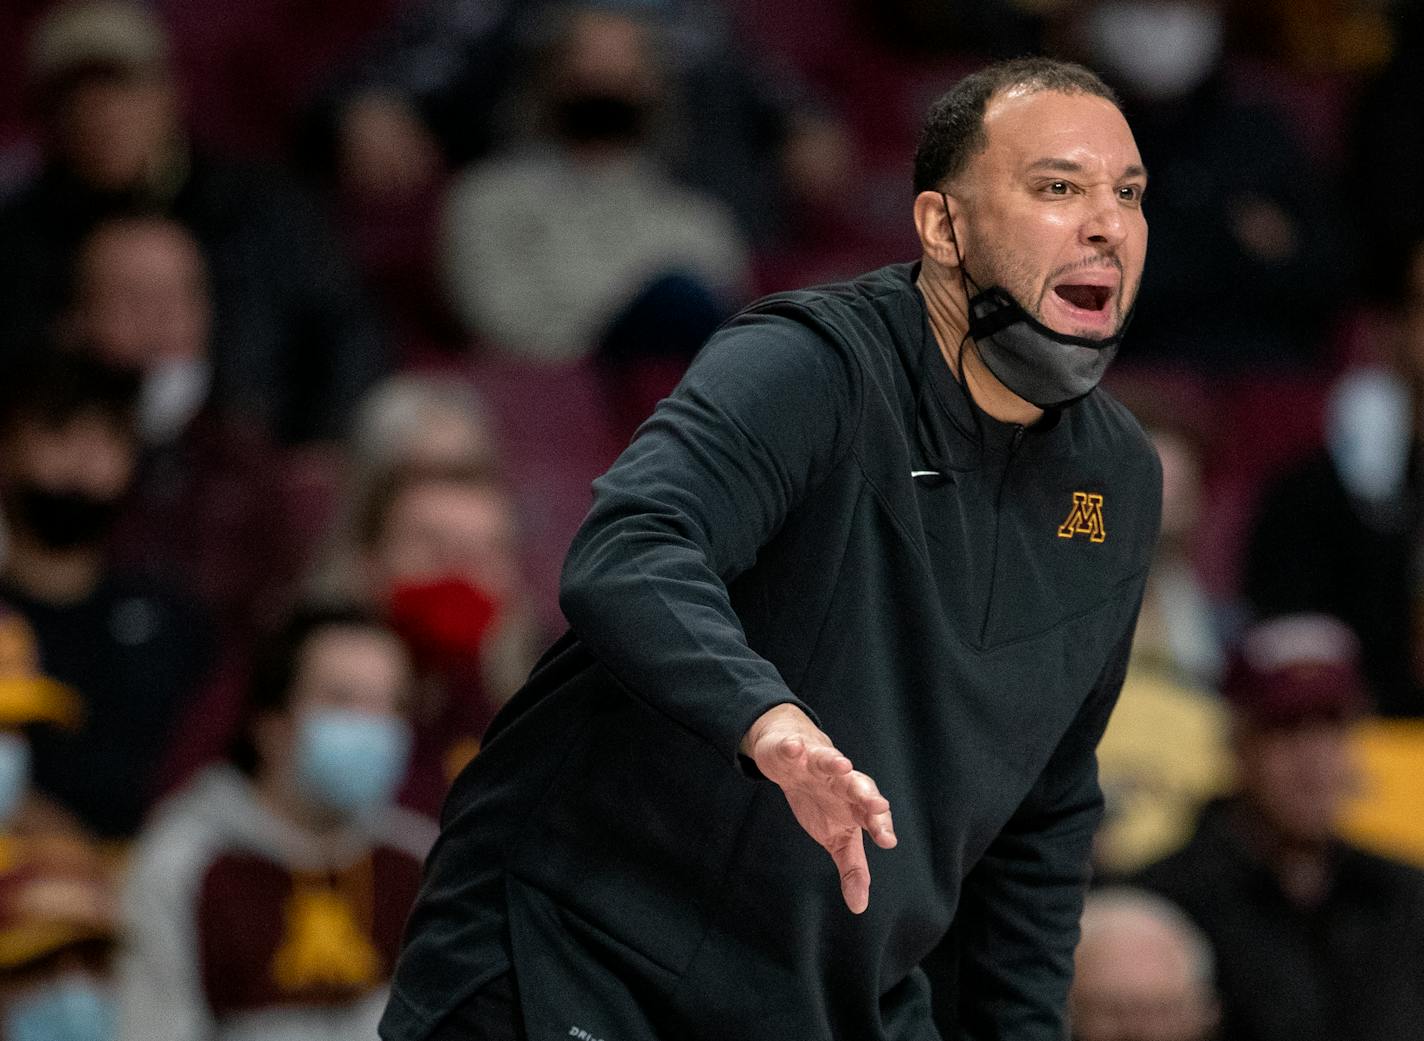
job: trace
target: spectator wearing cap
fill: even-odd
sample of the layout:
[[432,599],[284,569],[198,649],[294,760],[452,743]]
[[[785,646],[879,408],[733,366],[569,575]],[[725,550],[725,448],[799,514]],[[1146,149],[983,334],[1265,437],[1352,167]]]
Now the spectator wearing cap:
[[228,399],[239,402],[282,441],[301,441],[338,435],[356,398],[386,369],[386,352],[356,278],[314,204],[278,173],[209,156],[189,143],[181,117],[182,99],[173,78],[166,32],[148,6],[128,0],[68,0],[38,24],[29,47],[29,93],[44,155],[41,173],[0,211],[0,350],[13,355],[39,343],[64,306],[67,276],[80,243],[96,222],[108,216],[141,213],[168,215],[190,229],[210,259],[214,309],[213,374]]
[[86,828],[105,839],[131,837],[156,793],[157,773],[177,716],[206,680],[212,655],[211,630],[204,613],[186,594],[147,575],[113,567],[106,544],[134,478],[140,445],[135,418],[136,379],[80,353],[38,354],[0,374],[0,498],[10,543],[0,576],[0,594],[33,629],[45,672],[77,692],[83,715],[75,729],[36,732],[31,739],[36,787],[79,819]]
[[1215,1038],[1220,1006],[1214,990],[1214,959],[1206,937],[1177,906],[1156,894],[1127,887],[1113,887],[1088,893],[1081,921],[1082,936],[1075,954],[1075,971],[1069,999],[1073,1041],[1210,1041]]
[[84,840],[67,815],[31,790],[29,775],[31,735],[49,726],[73,727],[81,720],[82,707],[75,693],[40,672],[35,637],[22,616],[0,603],[0,1036],[9,1041],[110,1041],[116,1021],[110,977],[116,926],[116,892],[113,861]]
[[1145,870],[1138,881],[1181,905],[1211,940],[1217,960],[1225,1041],[1391,1041],[1415,1036],[1424,1017],[1424,991],[1418,972],[1424,961],[1424,874],[1353,847],[1336,836],[1335,823],[1353,782],[1348,730],[1370,705],[1360,672],[1357,641],[1345,625],[1324,615],[1295,615],[1262,622],[1247,631],[1222,687],[1232,712],[1238,794],[1209,805],[1186,847]]
[[112,969],[117,940],[116,889],[113,866],[88,845],[73,838],[50,836],[6,841],[0,866],[0,1036],[9,1041],[115,1041],[118,1020]]
[[242,725],[226,762],[208,768],[161,806],[134,853],[122,907],[126,943],[119,969],[123,1038],[138,1041],[343,1041],[374,1037],[404,922],[418,888],[421,862],[435,836],[434,824],[391,803],[409,762],[411,665],[403,645],[391,630],[361,609],[338,604],[300,607],[272,637],[253,670]]
[[23,616],[0,600],[0,865],[7,861],[3,843],[16,836],[60,834],[78,837],[84,832],[72,816],[33,788],[31,740],[36,729],[51,727],[73,729],[83,721],[83,705],[76,692],[46,675],[41,670],[38,644],[34,631]]

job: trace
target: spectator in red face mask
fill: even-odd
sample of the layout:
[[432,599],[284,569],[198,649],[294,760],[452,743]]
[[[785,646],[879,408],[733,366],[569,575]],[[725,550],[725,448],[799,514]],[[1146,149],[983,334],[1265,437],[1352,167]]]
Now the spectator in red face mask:
[[480,738],[494,713],[523,680],[537,652],[539,639],[527,602],[518,555],[518,521],[510,494],[490,471],[475,467],[399,469],[374,484],[357,517],[355,534],[358,581],[369,600],[384,610],[408,645],[421,676],[414,713],[415,743],[411,774],[403,799],[414,808],[435,811],[450,780],[478,750]]

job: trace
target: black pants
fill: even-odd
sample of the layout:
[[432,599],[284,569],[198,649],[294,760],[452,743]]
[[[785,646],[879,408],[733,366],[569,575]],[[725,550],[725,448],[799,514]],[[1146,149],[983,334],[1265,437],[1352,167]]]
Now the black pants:
[[467,999],[439,1023],[427,1041],[527,1041],[512,973],[507,973],[492,981]]

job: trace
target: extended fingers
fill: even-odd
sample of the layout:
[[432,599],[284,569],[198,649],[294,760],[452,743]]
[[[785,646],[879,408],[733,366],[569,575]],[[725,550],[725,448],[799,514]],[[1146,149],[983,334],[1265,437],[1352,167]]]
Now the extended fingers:
[[850,803],[852,814],[857,824],[867,832],[881,848],[892,848],[896,843],[889,801],[880,793],[874,781],[867,775],[854,770],[844,778],[845,796]]
[[889,849],[897,845],[898,839],[894,831],[893,820],[887,804],[887,808],[884,812],[871,815],[862,825],[880,848]]
[[832,745],[821,745],[808,749],[807,765],[813,773],[825,778],[833,778],[849,774],[852,768],[851,761]]

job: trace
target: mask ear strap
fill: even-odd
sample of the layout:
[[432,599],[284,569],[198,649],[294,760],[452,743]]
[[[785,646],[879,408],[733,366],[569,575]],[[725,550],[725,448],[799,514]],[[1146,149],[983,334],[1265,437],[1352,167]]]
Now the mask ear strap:
[[942,204],[945,214],[948,228],[952,242],[954,246],[961,271],[963,268],[963,256],[958,243],[952,217],[948,207],[947,194],[943,192],[938,192],[941,196]]
[[978,283],[970,278],[970,274],[964,267],[964,251],[960,247],[960,236],[954,234],[954,218],[950,214],[950,197],[940,191],[940,201],[944,206],[944,221],[950,228],[950,240],[954,245],[954,254],[960,263],[960,285],[964,285],[964,302],[966,307],[975,294],[970,292],[970,282],[974,282],[974,288],[978,290]]
[[[967,328],[960,341],[957,353],[957,385],[969,404],[981,446],[984,438],[979,406],[969,389],[964,373],[964,354],[966,349],[971,348],[978,352],[978,344],[972,339],[971,330]],[[959,262],[958,267],[965,298],[967,312],[974,295],[970,292],[970,282],[962,252],[958,243],[952,216],[949,211],[946,193],[940,192],[949,231]]]

